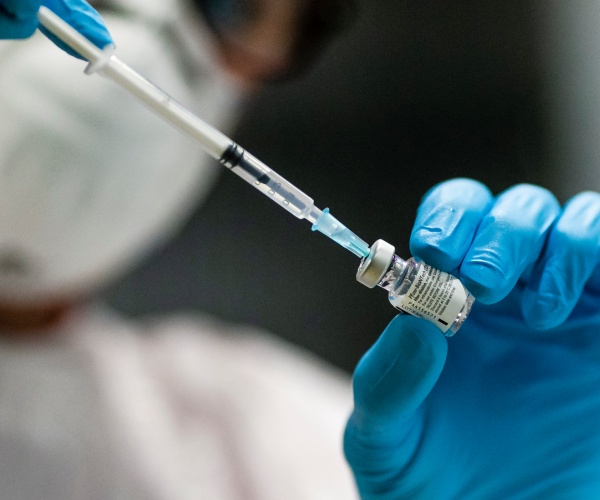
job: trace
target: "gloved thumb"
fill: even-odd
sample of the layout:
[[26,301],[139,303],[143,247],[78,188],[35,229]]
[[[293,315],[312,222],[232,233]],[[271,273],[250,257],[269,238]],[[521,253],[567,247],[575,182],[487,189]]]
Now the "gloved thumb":
[[360,488],[364,493],[364,481],[377,483],[379,479],[391,470],[399,470],[410,458],[418,441],[418,433],[414,432],[416,411],[432,389],[442,370],[447,354],[447,342],[441,332],[428,322],[408,315],[398,315],[388,326],[378,340],[360,361],[355,371],[353,381],[355,407],[347,425],[344,442],[346,456],[356,476]]
[[415,410],[429,393],[439,376],[446,358],[447,350],[447,341],[438,329],[424,321],[408,315],[398,315],[388,326],[378,340],[360,361],[355,371],[353,381],[355,409],[366,418],[379,421],[396,420],[400,417]]

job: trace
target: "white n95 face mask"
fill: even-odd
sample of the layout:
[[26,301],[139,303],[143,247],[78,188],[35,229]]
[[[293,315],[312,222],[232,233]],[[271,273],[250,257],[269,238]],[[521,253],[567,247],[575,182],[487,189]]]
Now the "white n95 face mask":
[[[85,63],[66,55],[41,35],[25,42],[5,42],[0,49],[0,131],[0,300],[19,303],[46,302],[87,293],[122,274],[151,248],[174,232],[212,184],[219,167],[199,146],[163,121],[114,84],[97,75],[83,75]],[[189,13],[179,12],[166,2],[150,2],[165,9],[155,8],[154,17],[140,21],[105,14],[106,22],[119,48],[118,53],[122,59],[217,128],[226,128],[232,124],[240,94],[234,84],[218,70],[210,55],[214,52],[202,27]]]

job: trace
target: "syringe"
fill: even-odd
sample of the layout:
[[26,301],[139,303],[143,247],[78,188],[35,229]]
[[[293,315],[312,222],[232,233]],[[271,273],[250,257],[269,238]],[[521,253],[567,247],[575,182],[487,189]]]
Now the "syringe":
[[357,275],[357,280],[369,287],[380,286],[388,291],[390,303],[397,309],[429,320],[448,336],[453,335],[460,327],[470,311],[474,298],[457,278],[411,258],[405,261],[396,256],[394,247],[380,239],[371,247],[342,224],[325,209],[321,210],[316,207],[313,200],[281,176],[244,150],[228,137],[203,121],[125,64],[113,54],[114,48],[110,46],[101,50],[47,8],[42,6],[37,14],[40,23],[72,49],[90,62],[84,72],[91,74],[96,72],[110,79],[128,91],[173,125],[197,141],[207,153],[298,218],[312,222],[312,229],[321,232],[362,259]]
[[148,106],[160,116],[198,142],[205,151],[226,167],[298,218],[307,220],[313,224],[312,229],[321,232],[361,258],[369,255],[369,245],[342,224],[330,214],[328,209],[321,210],[314,205],[314,200],[243,149],[220,131],[209,125],[128,66],[114,55],[114,47],[110,46],[100,49],[50,10],[42,5],[38,12],[38,20],[43,26],[89,62],[85,70],[86,74],[98,73],[106,77],[128,91]]

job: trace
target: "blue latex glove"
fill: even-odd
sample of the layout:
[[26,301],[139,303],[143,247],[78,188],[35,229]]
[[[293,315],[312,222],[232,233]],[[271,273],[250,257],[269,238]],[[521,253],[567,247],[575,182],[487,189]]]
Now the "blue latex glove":
[[[19,39],[26,38],[32,35],[38,27],[36,15],[40,5],[46,6],[100,48],[113,43],[112,39],[99,14],[84,0],[0,0],[0,39]],[[67,47],[42,27],[42,32],[61,48],[76,57],[81,57]]]
[[549,192],[531,185],[517,186],[494,198],[482,184],[459,178],[437,186],[424,197],[411,238],[412,254],[443,270],[457,274],[479,300],[457,335],[447,341],[429,322],[404,315],[395,318],[359,364],[354,376],[355,408],[346,428],[345,451],[364,499],[600,499],[600,276],[598,269],[600,250],[600,194],[583,192],[561,207]]

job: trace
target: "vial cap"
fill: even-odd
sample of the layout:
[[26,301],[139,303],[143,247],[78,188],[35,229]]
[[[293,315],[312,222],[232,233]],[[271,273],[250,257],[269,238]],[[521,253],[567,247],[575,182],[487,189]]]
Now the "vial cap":
[[362,260],[356,275],[356,280],[370,288],[374,288],[381,280],[391,265],[395,252],[395,247],[380,239],[375,242],[371,247],[369,255]]

